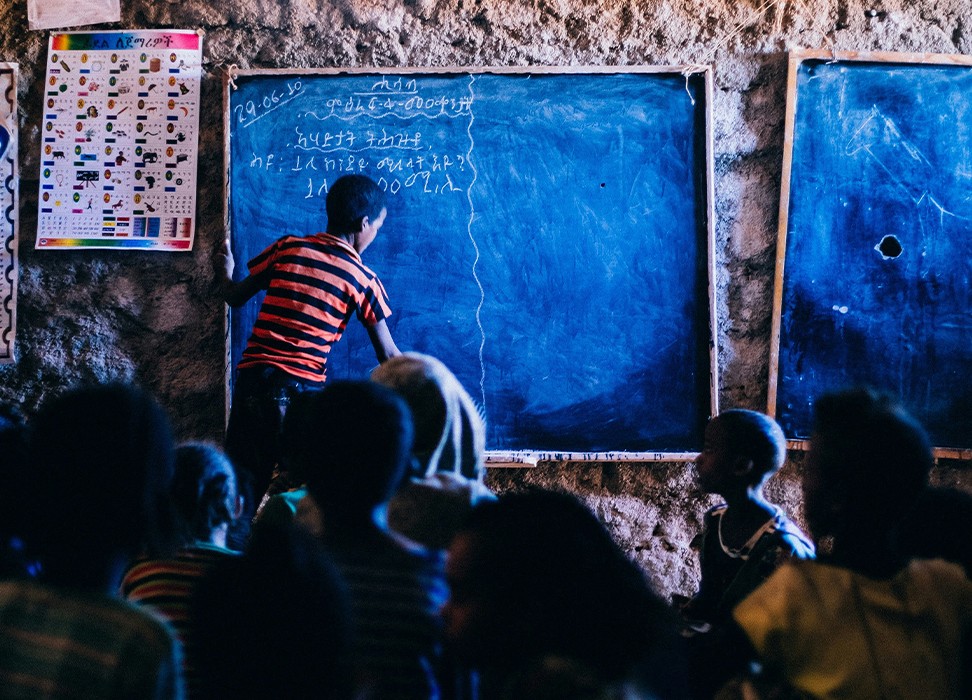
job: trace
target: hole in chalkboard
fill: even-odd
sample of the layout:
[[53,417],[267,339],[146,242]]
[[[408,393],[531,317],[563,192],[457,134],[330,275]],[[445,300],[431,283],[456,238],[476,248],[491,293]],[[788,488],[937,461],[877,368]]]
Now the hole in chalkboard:
[[896,258],[901,255],[903,249],[900,243],[896,237],[892,235],[888,235],[883,238],[876,248],[884,257],[886,259],[891,259]]

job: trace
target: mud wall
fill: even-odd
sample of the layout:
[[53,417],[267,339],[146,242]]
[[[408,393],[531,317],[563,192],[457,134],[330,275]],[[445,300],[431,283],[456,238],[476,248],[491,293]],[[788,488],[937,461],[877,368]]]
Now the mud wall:
[[[775,0],[761,1],[693,0],[241,0],[237,2],[122,0],[122,22],[100,28],[201,28],[206,31],[200,150],[197,239],[192,254],[35,251],[42,90],[48,33],[28,31],[25,0],[1,0],[0,5],[0,60],[20,64],[20,268],[16,364],[0,367],[0,400],[21,402],[29,412],[47,396],[81,380],[132,379],[152,389],[168,407],[181,438],[220,438],[224,411],[223,308],[212,281],[211,259],[223,239],[221,78],[230,65],[246,68],[362,66],[549,66],[711,64],[715,68],[714,127],[720,387],[721,407],[765,408],[778,202],[783,144],[787,49],[793,47],[972,54],[972,20],[966,0]],[[542,464],[531,470],[490,470],[489,483],[501,491],[536,484],[568,489],[585,497],[665,592],[691,593],[698,579],[692,542],[709,499],[694,488],[691,464]],[[800,515],[798,477],[801,454],[796,454],[769,486],[770,496]],[[950,462],[939,467],[935,480],[972,489],[972,471],[968,463]]]

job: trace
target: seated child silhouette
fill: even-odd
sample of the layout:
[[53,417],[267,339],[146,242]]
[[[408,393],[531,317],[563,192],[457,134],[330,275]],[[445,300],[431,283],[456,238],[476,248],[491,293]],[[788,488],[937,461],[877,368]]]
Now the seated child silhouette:
[[244,555],[221,559],[194,590],[190,610],[194,628],[190,659],[197,673],[198,693],[190,699],[219,700],[230,698],[314,698],[318,700],[343,700],[362,699],[355,686],[352,624],[347,591],[339,573],[318,540],[293,525],[256,527]]
[[383,363],[372,371],[371,380],[398,393],[410,408],[416,430],[408,472],[405,479],[388,504],[388,522],[391,529],[430,549],[446,549],[465,517],[477,502],[496,498],[484,484],[485,424],[474,402],[455,376],[442,362],[433,357],[414,352],[406,352]]
[[912,552],[901,549],[902,531],[916,526],[909,518],[925,488],[934,462],[930,441],[921,425],[887,397],[862,388],[822,397],[815,401],[813,431],[802,479],[808,525],[822,552],[819,560],[788,562],[733,610],[732,617],[741,632],[730,652],[738,655],[748,648],[758,657],[767,674],[814,698],[970,698],[972,665],[972,585],[960,565],[940,560],[911,559]]
[[204,443],[186,443],[176,447],[171,494],[177,517],[179,550],[171,557],[143,556],[134,561],[122,578],[121,591],[123,598],[151,611],[169,624],[183,648],[183,668],[189,698],[198,696],[198,678],[188,659],[193,635],[193,621],[190,614],[190,600],[197,585],[221,560],[238,557],[239,552],[225,548],[230,524],[240,515],[243,505],[238,492],[235,471],[227,456],[215,445]]
[[446,569],[451,595],[441,610],[446,646],[455,659],[475,671],[479,700],[569,700],[623,697],[681,698],[685,696],[684,655],[670,609],[656,595],[640,569],[628,558],[593,512],[572,494],[533,489],[477,503],[448,547]]
[[440,698],[440,661],[438,611],[446,597],[442,553],[429,551],[389,529],[386,516],[388,502],[404,476],[412,450],[413,424],[407,403],[393,391],[370,381],[331,381],[323,390],[301,393],[289,407],[284,424],[282,453],[291,472],[306,483],[306,489],[271,496],[254,527],[254,535],[263,527],[283,526],[290,520],[319,536],[348,589],[355,636],[352,652],[357,663],[358,679],[367,697],[383,700],[412,700]]
[[734,606],[757,587],[782,563],[792,558],[814,558],[814,548],[809,539],[780,509],[766,500],[761,491],[765,481],[783,465],[786,453],[785,438],[779,425],[766,414],[742,409],[730,409],[710,420],[705,432],[704,447],[696,463],[699,485],[705,492],[721,495],[725,502],[713,508],[705,515],[701,553],[701,578],[699,591],[681,610],[695,631],[702,631],[727,620]]
[[172,470],[172,441],[168,418],[148,393],[124,384],[78,387],[48,400],[30,423],[26,460],[30,467],[23,475],[34,513],[24,537],[41,561],[37,578],[0,580],[0,696],[6,698],[52,698],[81,697],[124,700],[135,698],[183,698],[179,647],[169,628],[155,617],[116,596],[125,565],[143,548],[157,554],[167,551],[174,531],[169,495]]

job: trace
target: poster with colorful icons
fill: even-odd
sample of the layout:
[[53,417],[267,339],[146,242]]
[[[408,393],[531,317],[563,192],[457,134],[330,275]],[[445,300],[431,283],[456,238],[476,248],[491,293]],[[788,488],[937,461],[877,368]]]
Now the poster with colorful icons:
[[2,230],[0,237],[0,365],[15,361],[14,346],[16,327],[16,308],[18,269],[18,142],[17,87],[18,65],[13,63],[0,63],[0,226]]
[[194,240],[199,111],[202,70],[202,33],[190,30],[141,30],[129,31],[54,33],[50,37],[44,95],[37,249],[63,249],[80,248],[173,251],[190,251]]

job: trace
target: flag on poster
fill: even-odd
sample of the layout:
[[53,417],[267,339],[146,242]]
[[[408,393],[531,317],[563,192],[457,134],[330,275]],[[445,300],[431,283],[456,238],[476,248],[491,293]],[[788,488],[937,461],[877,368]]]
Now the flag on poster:
[[54,33],[50,37],[44,95],[37,249],[91,248],[172,251],[191,251],[194,238],[198,132],[202,66],[202,33],[190,30],[139,30],[83,33]]

